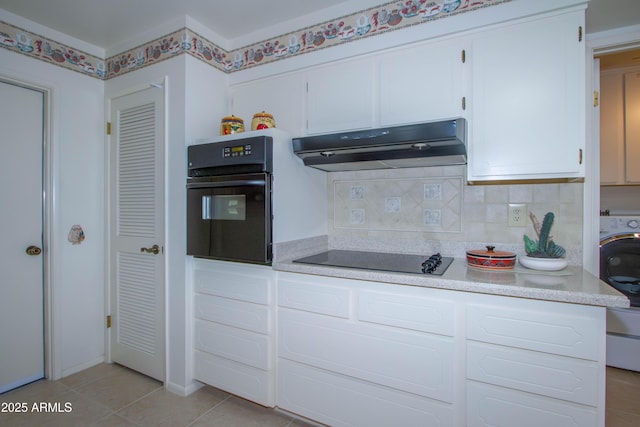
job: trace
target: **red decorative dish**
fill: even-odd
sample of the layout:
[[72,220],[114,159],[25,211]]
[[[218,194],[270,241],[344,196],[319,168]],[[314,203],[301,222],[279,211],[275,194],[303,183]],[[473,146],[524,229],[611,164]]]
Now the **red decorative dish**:
[[494,270],[508,270],[514,268],[516,260],[516,254],[508,251],[495,251],[495,246],[487,246],[485,250],[471,250],[466,252],[468,265],[473,267]]

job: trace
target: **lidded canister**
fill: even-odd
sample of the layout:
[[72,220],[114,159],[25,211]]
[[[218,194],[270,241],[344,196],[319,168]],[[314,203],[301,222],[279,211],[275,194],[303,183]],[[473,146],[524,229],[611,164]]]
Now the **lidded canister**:
[[254,114],[252,121],[251,130],[259,130],[271,128],[275,128],[275,121],[273,115],[270,114],[264,111]]
[[244,132],[244,123],[242,119],[233,115],[222,118],[220,128],[220,135],[227,135],[237,133]]

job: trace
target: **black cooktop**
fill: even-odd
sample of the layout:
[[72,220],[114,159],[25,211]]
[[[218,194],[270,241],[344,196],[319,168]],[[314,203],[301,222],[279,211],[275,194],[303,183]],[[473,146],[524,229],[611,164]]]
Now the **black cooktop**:
[[439,254],[429,255],[415,255],[339,250],[331,250],[314,255],[294,260],[293,262],[298,263],[360,269],[407,273],[422,274],[442,275],[454,259],[451,257],[443,257]]

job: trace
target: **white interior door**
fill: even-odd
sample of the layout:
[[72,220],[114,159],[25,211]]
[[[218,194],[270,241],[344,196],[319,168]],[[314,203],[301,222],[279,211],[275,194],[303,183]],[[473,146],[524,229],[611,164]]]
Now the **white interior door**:
[[164,141],[164,93],[162,88],[151,88],[111,100],[111,110],[112,132],[110,144],[110,251],[110,295],[112,323],[110,342],[112,360],[163,382],[165,375],[165,324],[164,235],[163,159]]
[[43,256],[41,252],[43,237],[43,181],[44,93],[0,80],[0,166],[0,258],[0,393],[44,377],[44,315]]

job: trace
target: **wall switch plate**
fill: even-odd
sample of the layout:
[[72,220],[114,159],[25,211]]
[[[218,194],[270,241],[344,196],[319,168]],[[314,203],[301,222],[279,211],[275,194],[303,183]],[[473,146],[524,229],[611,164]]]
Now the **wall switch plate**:
[[510,203],[508,206],[508,227],[525,227],[527,224],[527,204],[522,204]]

